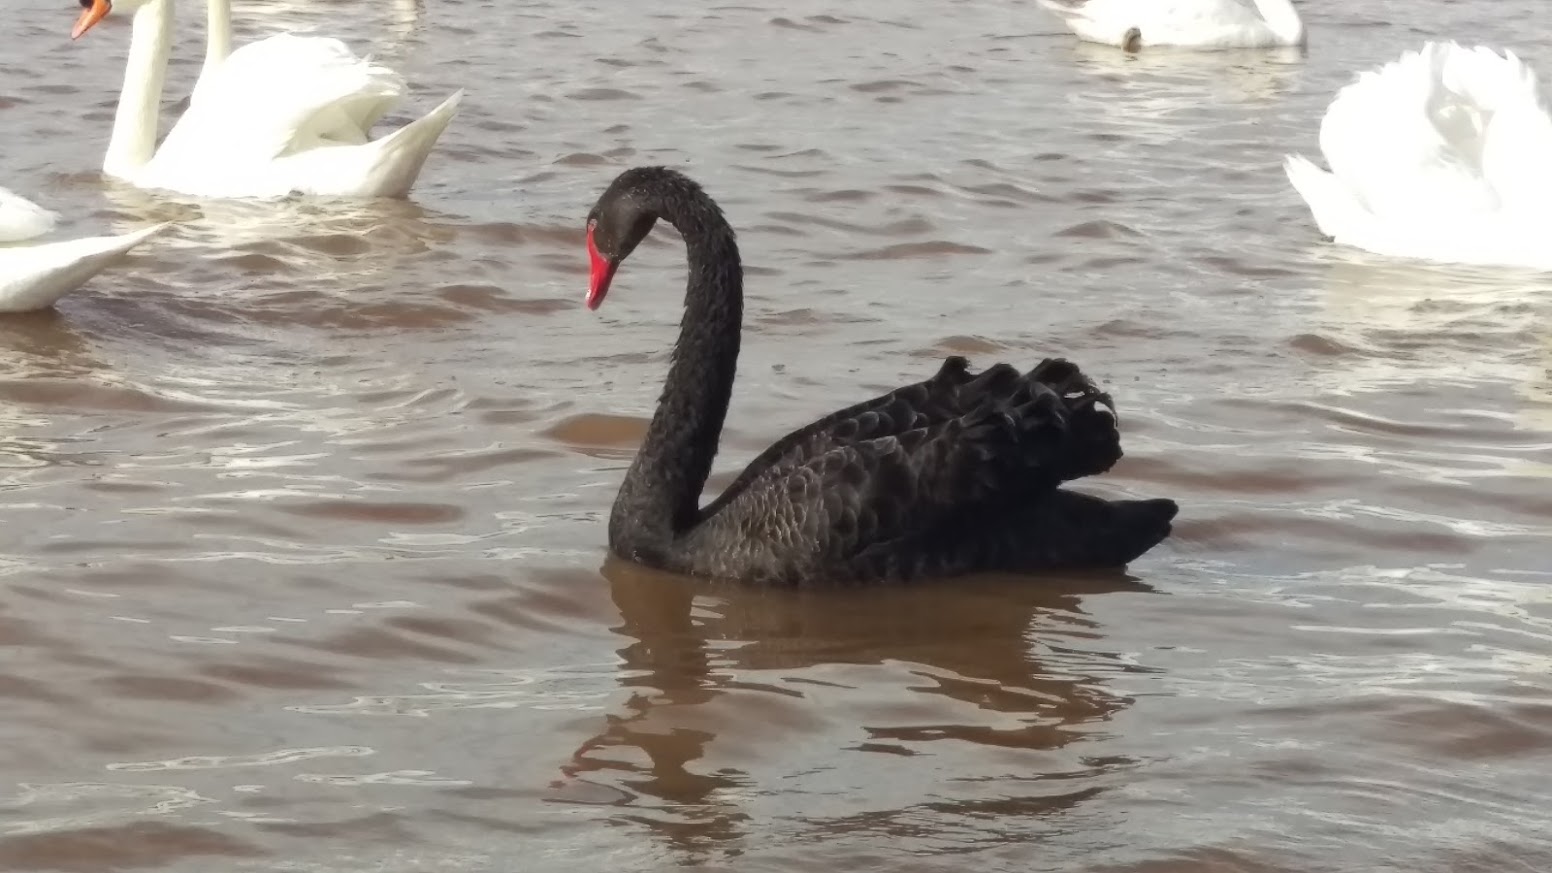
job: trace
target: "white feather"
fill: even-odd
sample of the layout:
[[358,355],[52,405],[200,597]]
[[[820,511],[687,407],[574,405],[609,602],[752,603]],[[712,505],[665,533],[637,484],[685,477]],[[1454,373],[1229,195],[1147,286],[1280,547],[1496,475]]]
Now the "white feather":
[[[210,198],[275,198],[295,193],[340,197],[398,197],[407,195],[434,145],[455,114],[463,93],[458,91],[426,115],[380,139],[371,139],[369,129],[402,99],[406,84],[396,71],[354,55],[344,43],[334,38],[281,34],[240,47],[225,57],[208,56],[189,106],[159,147],[153,142],[162,80],[171,46],[171,0],[125,0],[119,5],[137,9],[124,88],[104,166],[105,172],[140,187]],[[212,27],[229,28],[229,14],[212,12]]]
[[0,243],[5,243],[31,239],[51,231],[59,219],[57,215],[6,189],[0,187]]
[[1059,17],[1081,40],[1125,47],[1129,31],[1136,31],[1138,45],[1207,48],[1257,48],[1303,45],[1306,37],[1303,23],[1291,0],[1253,0],[1254,10],[1239,0],[1038,0],[1039,4]]
[[1533,71],[1513,54],[1432,41],[1377,70],[1365,72],[1338,93],[1323,117],[1319,139],[1329,170],[1322,170],[1303,157],[1290,157],[1284,166],[1292,185],[1309,206],[1319,229],[1337,242],[1380,254],[1447,262],[1552,269],[1547,227],[1552,220],[1552,124]]
[[14,313],[38,310],[51,306],[66,294],[79,288],[123,255],[167,226],[160,224],[127,234],[8,246],[0,246],[0,313]]

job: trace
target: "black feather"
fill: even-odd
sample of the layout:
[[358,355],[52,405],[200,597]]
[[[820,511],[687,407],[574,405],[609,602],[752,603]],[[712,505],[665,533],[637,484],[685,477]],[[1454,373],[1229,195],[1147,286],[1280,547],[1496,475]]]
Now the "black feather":
[[610,520],[610,549],[622,557],[676,572],[773,585],[835,585],[889,582],[979,572],[1122,567],[1168,536],[1177,505],[1167,500],[1111,502],[1058,488],[1062,483],[1106,472],[1122,455],[1113,402],[1074,363],[1050,358],[1024,373],[1004,363],[973,374],[965,358],[949,357],[933,377],[831,414],[779,440],[753,461],[722,495],[702,509],[696,506],[715,455],[732,388],[741,331],[742,272],[734,234],[714,202],[689,178],[665,168],[635,168],[620,175],[589,214],[611,254],[623,259],[659,217],[674,224],[686,241],[690,265],[684,320],[657,413],[617,497]]

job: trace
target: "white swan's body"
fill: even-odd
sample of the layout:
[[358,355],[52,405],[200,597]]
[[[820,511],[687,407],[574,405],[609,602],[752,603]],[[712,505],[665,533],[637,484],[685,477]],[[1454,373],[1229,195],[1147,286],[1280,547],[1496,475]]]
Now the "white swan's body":
[[[229,0],[209,0],[210,35],[205,64],[188,108],[158,148],[155,141],[161,92],[172,39],[172,0],[119,0],[118,6],[136,8],[125,81],[103,170],[136,186],[210,198],[273,198],[295,193],[342,197],[398,197],[407,195],[435,143],[455,113],[463,92],[455,93],[427,115],[376,141],[367,132],[403,96],[404,80],[391,69],[358,58],[338,39],[281,34],[231,51]],[[78,35],[102,17],[97,7],[113,8],[106,0],[96,0],[77,26]]]
[[17,313],[47,308],[66,294],[80,287],[119,257],[166,226],[158,225],[127,234],[38,243],[20,244],[52,230],[58,216],[0,187],[0,313]]
[[1304,25],[1291,0],[1252,0],[1254,9],[1237,0],[1038,0],[1039,4],[1057,15],[1080,39],[1135,50],[1142,46],[1167,46],[1209,48],[1255,48],[1304,45],[1306,37]]
[[53,230],[59,216],[4,188],[0,188],[0,244],[32,239]]
[[1322,233],[1340,243],[1380,254],[1455,263],[1552,269],[1552,122],[1533,71],[1510,52],[1502,56],[1487,48],[1466,49],[1454,43],[1430,43],[1360,78],[1338,93],[1322,120],[1319,143],[1331,170],[1325,172],[1303,157],[1289,156],[1285,166],[1290,181],[1309,206]]

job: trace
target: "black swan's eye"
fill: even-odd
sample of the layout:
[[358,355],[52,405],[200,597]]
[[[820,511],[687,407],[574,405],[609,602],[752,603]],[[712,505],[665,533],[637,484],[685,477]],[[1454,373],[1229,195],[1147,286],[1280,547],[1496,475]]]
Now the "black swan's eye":
[[92,8],[94,4],[94,0],[79,0],[79,5],[84,9],[88,9]]

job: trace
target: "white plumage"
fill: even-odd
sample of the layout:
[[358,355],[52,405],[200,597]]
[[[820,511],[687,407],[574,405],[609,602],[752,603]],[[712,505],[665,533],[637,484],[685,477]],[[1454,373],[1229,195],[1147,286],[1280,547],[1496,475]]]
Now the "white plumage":
[[1323,170],[1302,156],[1290,156],[1284,165],[1290,181],[1309,206],[1319,229],[1337,242],[1384,255],[1459,263],[1552,269],[1548,227],[1552,227],[1552,124],[1533,71],[1510,51],[1502,55],[1485,47],[1466,49],[1455,43],[1430,42],[1341,89],[1327,110],[1320,127],[1320,145],[1330,170]]
[[57,222],[59,216],[4,188],[0,188],[0,243],[8,243],[31,239],[49,232]]
[[[229,45],[229,2],[211,3],[212,50],[187,109],[158,147],[155,140],[161,88],[171,44],[171,0],[95,0],[108,7],[136,9],[124,88],[104,164],[104,172],[140,187],[210,198],[276,198],[294,193],[342,197],[398,197],[408,194],[432,148],[454,115],[463,92],[455,93],[430,113],[380,139],[371,139],[368,130],[404,97],[405,83],[396,71],[354,55],[344,43],[334,38],[281,34],[240,47],[223,58],[221,46]],[[91,27],[89,8],[77,32]]]
[[1133,50],[1145,46],[1170,46],[1204,48],[1254,48],[1303,45],[1306,37],[1303,23],[1291,0],[1253,0],[1254,9],[1237,0],[1038,0],[1039,4],[1059,17],[1080,38],[1087,41],[1118,46]]
[[121,256],[167,225],[156,225],[132,233],[39,243],[26,242],[51,231],[59,216],[5,189],[0,188],[0,313],[15,313],[47,308],[66,294],[79,288]]

